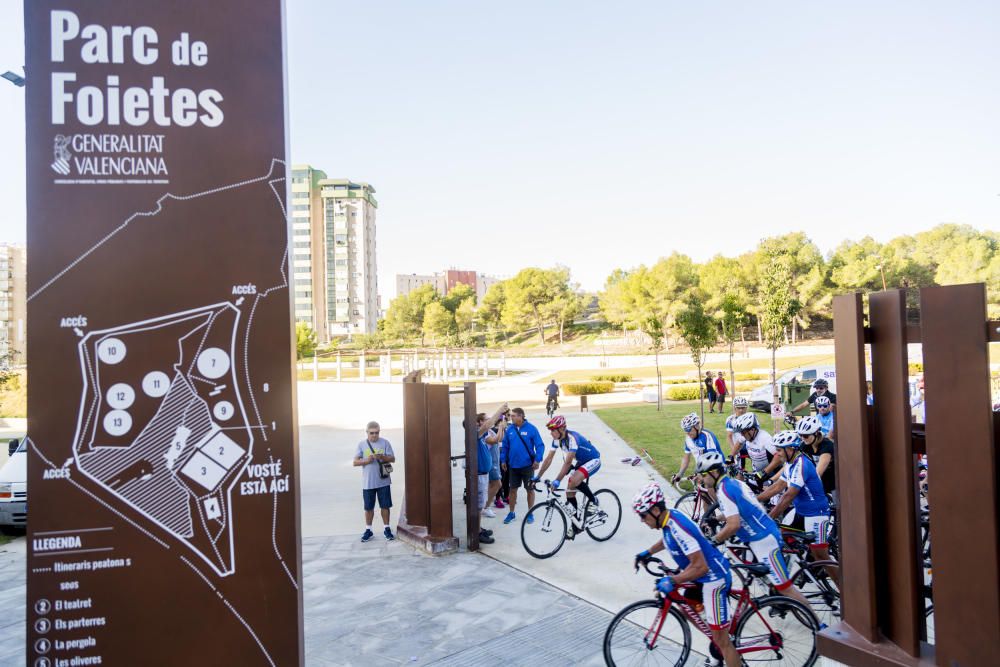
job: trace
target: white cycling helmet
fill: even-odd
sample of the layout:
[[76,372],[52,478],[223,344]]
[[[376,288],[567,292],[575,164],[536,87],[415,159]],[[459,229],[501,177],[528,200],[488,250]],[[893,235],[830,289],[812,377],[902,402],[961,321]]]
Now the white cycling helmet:
[[657,483],[651,482],[640,490],[633,499],[632,504],[633,509],[636,513],[641,515],[646,513],[655,505],[661,503],[665,504],[664,494]]
[[797,448],[801,443],[799,436],[795,431],[789,430],[784,430],[779,432],[774,436],[773,441],[775,447],[790,448]]
[[733,399],[732,404],[734,408],[749,408],[749,403],[747,397],[737,397]]
[[714,469],[721,469],[724,465],[724,460],[721,454],[716,451],[712,450],[704,453],[698,458],[696,466],[696,473],[705,473]]
[[681,427],[683,431],[687,432],[694,428],[701,426],[701,420],[697,413],[690,413],[681,420]]
[[821,431],[821,424],[817,417],[811,416],[805,417],[796,424],[795,429],[796,433],[800,436],[807,435],[811,435]]
[[736,418],[733,424],[734,428],[740,432],[750,430],[755,428],[759,428],[759,424],[756,415],[753,413],[748,412]]
[[817,409],[822,408],[827,408],[831,407],[831,401],[828,396],[817,396],[815,400],[815,406]]

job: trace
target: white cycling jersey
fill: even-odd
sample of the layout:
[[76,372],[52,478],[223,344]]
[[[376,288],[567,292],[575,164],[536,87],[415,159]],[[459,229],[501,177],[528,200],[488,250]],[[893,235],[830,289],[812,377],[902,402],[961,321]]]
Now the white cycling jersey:
[[776,448],[773,442],[772,436],[766,431],[762,429],[758,429],[757,437],[753,440],[744,440],[744,446],[756,472],[762,472],[768,464],[768,453],[772,456],[776,453]]

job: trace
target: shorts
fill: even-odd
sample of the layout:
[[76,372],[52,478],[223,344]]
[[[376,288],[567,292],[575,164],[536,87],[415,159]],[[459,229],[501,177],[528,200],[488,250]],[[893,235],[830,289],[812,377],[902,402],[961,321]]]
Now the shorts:
[[707,622],[712,629],[721,629],[729,624],[728,608],[728,600],[731,583],[731,575],[727,574],[726,578],[704,583],[702,588],[704,609]]
[[601,462],[599,458],[592,459],[583,464],[579,465],[576,469],[576,471],[582,473],[584,480],[588,480],[601,468]]
[[722,393],[723,394],[717,394],[717,401],[719,405],[724,405],[725,401],[726,394]]
[[829,515],[820,515],[816,516],[802,516],[805,531],[815,533],[816,539],[814,543],[810,544],[810,548],[826,548],[828,545],[828,538],[830,527],[830,519]]
[[716,402],[717,395],[714,391],[710,391],[707,395],[708,400],[711,404]]
[[373,511],[377,497],[380,509],[388,509],[392,507],[390,484],[385,486],[363,490],[364,508],[365,511]]
[[509,488],[513,490],[523,486],[527,489],[533,489],[531,481],[535,474],[535,472],[532,466],[517,468],[509,468],[510,477],[509,478]]
[[495,466],[488,472],[488,477],[490,481],[499,481],[501,478],[501,472],[499,466]]
[[770,571],[769,578],[777,590],[783,590],[789,587],[792,583],[789,577],[787,564],[783,556],[779,539],[773,535],[767,535],[748,544],[759,562],[768,566]]

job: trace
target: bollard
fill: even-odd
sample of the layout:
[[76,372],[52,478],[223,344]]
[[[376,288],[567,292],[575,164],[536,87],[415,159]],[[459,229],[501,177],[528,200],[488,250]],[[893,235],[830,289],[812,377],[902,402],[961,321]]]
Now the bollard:
[[585,410],[589,412],[587,397],[587,395],[580,395],[580,412],[586,411]]

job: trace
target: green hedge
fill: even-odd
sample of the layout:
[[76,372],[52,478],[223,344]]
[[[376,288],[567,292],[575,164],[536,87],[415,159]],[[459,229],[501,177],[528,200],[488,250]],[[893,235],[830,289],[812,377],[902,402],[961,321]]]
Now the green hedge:
[[669,400],[695,400],[699,398],[699,387],[695,386],[696,387],[670,387],[666,392],[666,398]]
[[614,382],[610,381],[592,381],[594,382],[568,383],[563,385],[563,391],[568,395],[585,395],[609,393],[614,390]]
[[589,377],[591,381],[598,382],[607,381],[615,383],[628,383],[633,381],[633,376],[630,374],[600,374]]

